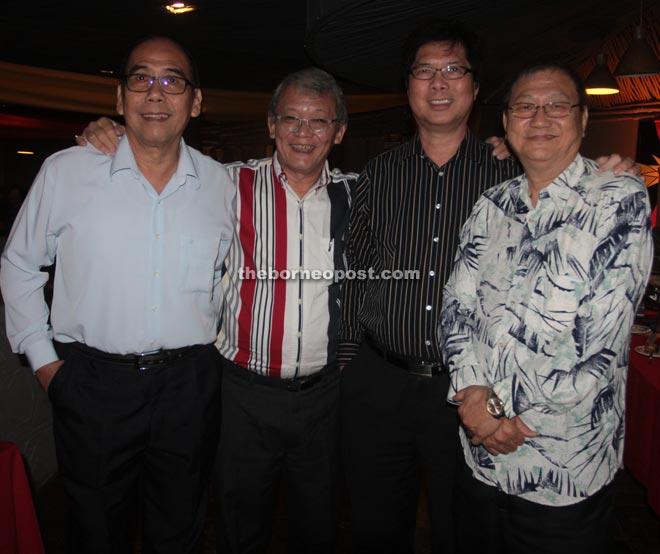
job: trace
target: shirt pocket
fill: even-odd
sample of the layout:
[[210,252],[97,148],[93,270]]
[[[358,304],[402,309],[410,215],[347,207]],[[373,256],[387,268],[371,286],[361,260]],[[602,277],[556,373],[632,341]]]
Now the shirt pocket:
[[205,293],[212,291],[215,282],[216,268],[220,266],[229,248],[230,240],[219,236],[181,235],[180,240],[180,284],[182,292]]

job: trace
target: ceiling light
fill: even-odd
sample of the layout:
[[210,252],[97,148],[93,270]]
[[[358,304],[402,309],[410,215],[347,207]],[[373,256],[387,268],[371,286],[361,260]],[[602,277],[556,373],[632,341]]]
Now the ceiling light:
[[32,151],[23,150],[19,150],[15,153],[22,155],[34,155],[34,152]]
[[585,89],[588,95],[609,95],[619,93],[619,87],[617,81],[612,75],[607,65],[604,53],[599,53],[596,58],[596,65],[585,81]]
[[194,5],[186,4],[182,2],[176,2],[169,5],[166,5],[165,8],[168,11],[173,14],[180,14],[190,12],[196,9]]
[[620,60],[615,72],[616,77],[636,77],[650,75],[660,74],[660,62],[644,37],[643,28],[643,0],[640,0],[640,15],[639,24],[635,29],[633,40],[631,44]]
[[615,75],[619,77],[636,77],[650,75],[660,74],[660,62],[652,50],[651,47],[644,37],[641,24],[635,28],[635,34],[632,43],[621,59],[615,71]]

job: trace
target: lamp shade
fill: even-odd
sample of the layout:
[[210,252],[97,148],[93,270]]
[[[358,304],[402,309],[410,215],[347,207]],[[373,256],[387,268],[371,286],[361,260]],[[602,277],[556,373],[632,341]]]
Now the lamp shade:
[[643,31],[641,25],[636,27],[634,37],[630,46],[621,59],[614,73],[617,77],[636,77],[650,75],[660,74],[660,61],[655,55],[650,46],[644,37]]
[[596,65],[585,81],[585,89],[588,95],[607,95],[619,93],[619,87],[617,81],[612,75],[606,63],[604,54],[599,53],[596,58]]

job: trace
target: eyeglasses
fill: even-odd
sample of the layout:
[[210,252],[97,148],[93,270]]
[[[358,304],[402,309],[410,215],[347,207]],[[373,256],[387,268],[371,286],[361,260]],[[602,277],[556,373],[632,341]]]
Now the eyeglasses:
[[436,72],[440,72],[443,78],[447,80],[455,80],[463,78],[467,74],[472,72],[472,69],[464,66],[456,65],[450,65],[440,68],[436,68],[426,65],[421,66],[415,66],[411,68],[410,73],[413,78],[421,80],[431,80],[435,77]]
[[539,109],[542,108],[546,116],[552,118],[561,118],[566,117],[570,114],[572,109],[582,105],[578,104],[571,104],[568,102],[549,102],[543,105],[538,105],[531,103],[517,103],[513,104],[507,108],[516,118],[529,119],[535,117]]
[[194,89],[194,84],[183,77],[174,75],[155,76],[139,73],[135,73],[124,76],[123,79],[129,91],[136,92],[145,92],[151,89],[155,82],[159,83],[162,90],[168,94],[183,94],[189,84]]
[[274,118],[286,131],[291,132],[298,131],[301,127],[303,121],[306,122],[308,130],[313,133],[319,135],[323,134],[328,131],[332,124],[338,121],[337,119],[311,118],[302,118],[291,115],[275,115]]

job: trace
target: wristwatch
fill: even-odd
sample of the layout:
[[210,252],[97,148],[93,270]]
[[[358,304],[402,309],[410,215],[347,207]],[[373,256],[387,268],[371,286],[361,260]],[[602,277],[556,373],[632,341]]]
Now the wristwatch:
[[493,387],[489,387],[487,391],[486,404],[486,409],[489,414],[495,418],[502,418],[505,414],[505,409],[504,404],[500,398],[494,393]]

